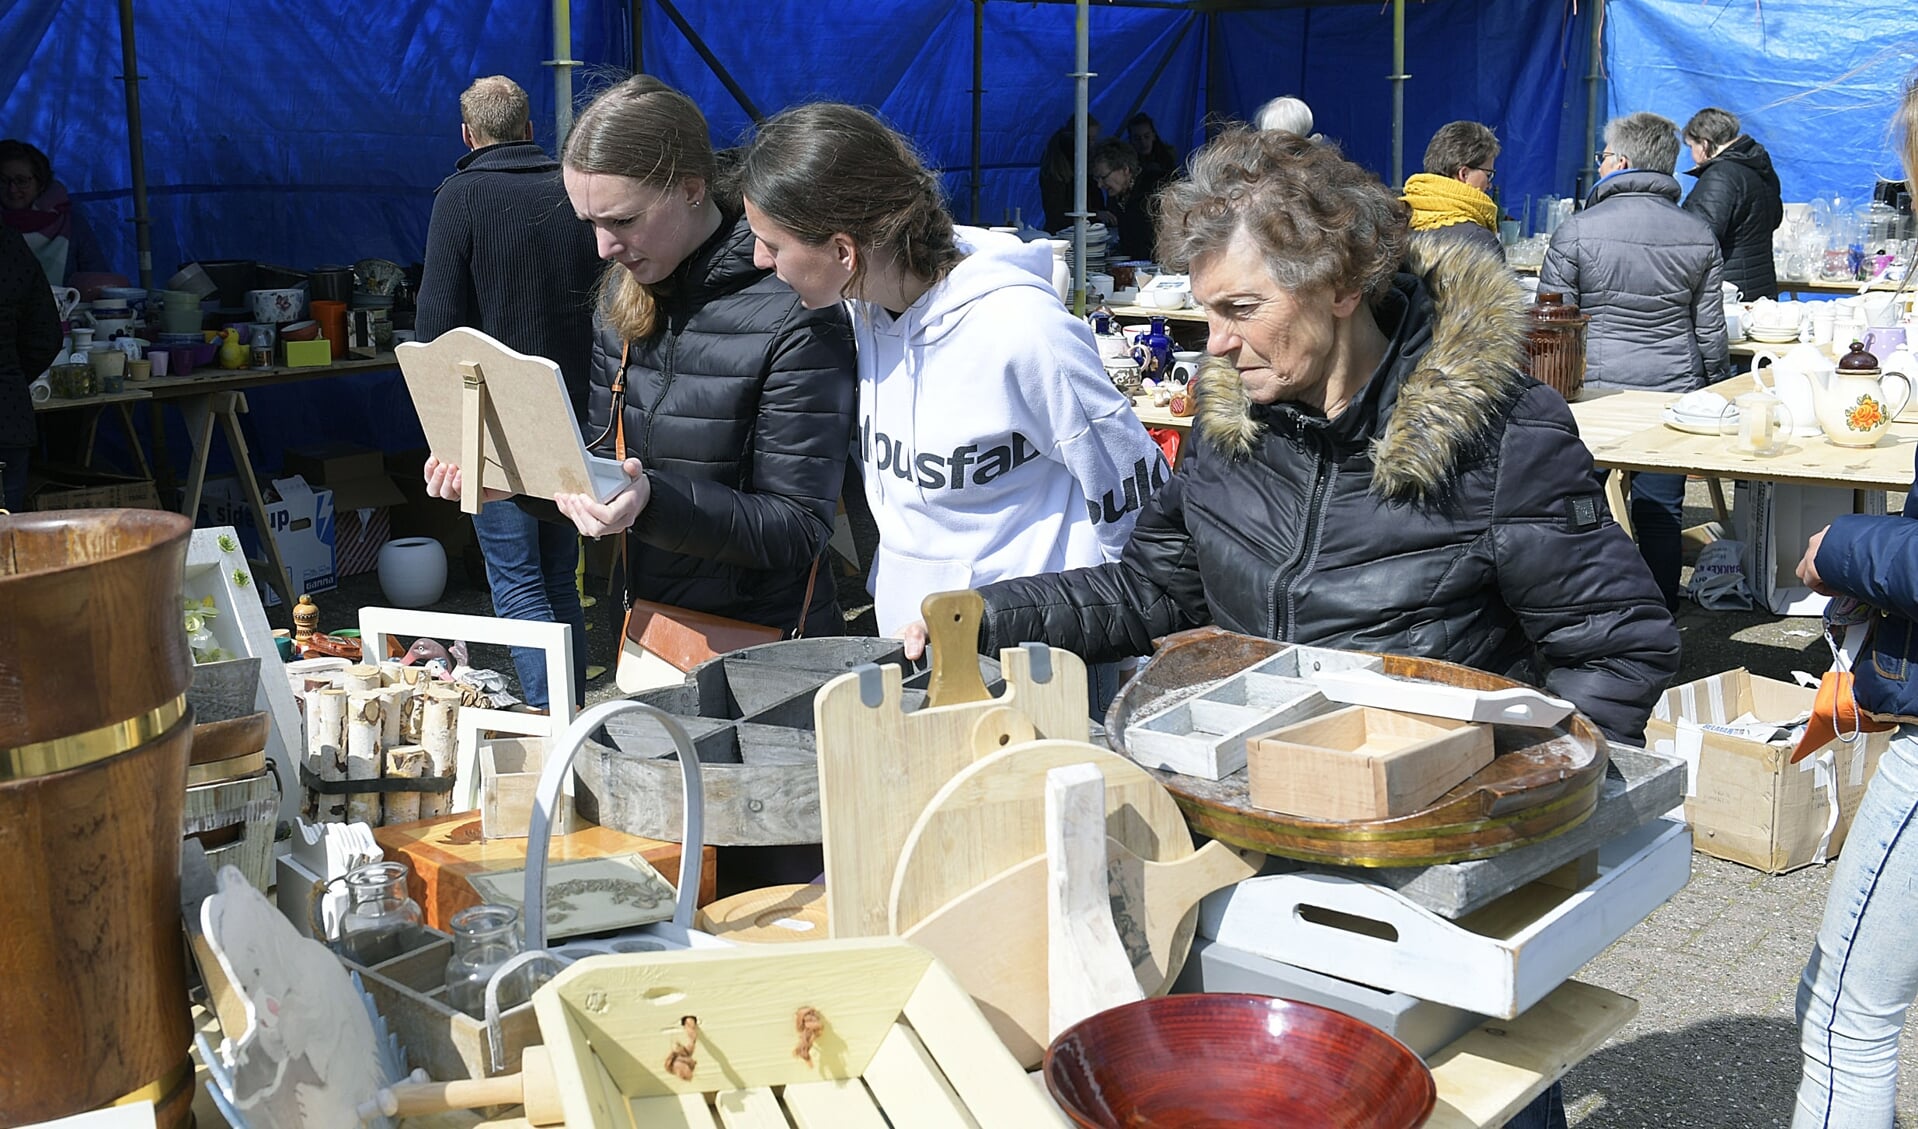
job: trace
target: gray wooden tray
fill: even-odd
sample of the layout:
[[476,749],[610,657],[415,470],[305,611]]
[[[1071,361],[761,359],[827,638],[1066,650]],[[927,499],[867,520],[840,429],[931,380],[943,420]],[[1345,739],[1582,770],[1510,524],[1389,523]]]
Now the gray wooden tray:
[[1681,760],[1640,749],[1615,744],[1596,807],[1588,819],[1564,833],[1490,858],[1418,868],[1368,869],[1314,866],[1273,858],[1264,872],[1315,871],[1359,878],[1392,888],[1417,904],[1447,919],[1456,919],[1599,848],[1603,844],[1634,831],[1678,806],[1684,800],[1685,766]]

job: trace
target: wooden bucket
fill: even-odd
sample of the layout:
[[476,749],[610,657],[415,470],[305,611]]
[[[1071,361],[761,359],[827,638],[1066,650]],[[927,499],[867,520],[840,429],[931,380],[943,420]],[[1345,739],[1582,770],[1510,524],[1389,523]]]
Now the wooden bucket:
[[179,899],[180,822],[193,720],[183,698],[192,674],[179,603],[190,521],[178,515],[142,510],[93,510],[0,517],[0,859],[0,901],[8,921],[0,940],[0,1048],[0,1124],[34,1123],[132,1100],[153,1100],[162,1127],[188,1126],[193,1088]]

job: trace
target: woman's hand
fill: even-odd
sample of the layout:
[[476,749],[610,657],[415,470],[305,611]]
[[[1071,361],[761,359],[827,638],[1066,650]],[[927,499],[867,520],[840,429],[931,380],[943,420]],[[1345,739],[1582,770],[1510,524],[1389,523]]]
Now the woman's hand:
[[1810,538],[1804,555],[1797,567],[1797,575],[1801,582],[1816,593],[1829,596],[1840,595],[1823,583],[1817,568],[1816,556],[1829,527],[1828,525]]
[[596,537],[628,530],[650,501],[650,484],[638,459],[628,458],[621,466],[633,483],[610,502],[600,503],[593,496],[582,494],[559,494],[553,499],[561,513],[573,522],[583,536]]
[[921,620],[908,625],[901,633],[905,657],[908,661],[918,662],[926,652],[929,640],[929,633],[925,622]]
[[[442,462],[430,455],[424,466],[424,478],[429,496],[456,502],[462,501],[463,477],[460,466]],[[488,502],[500,500],[511,496],[507,491],[490,488],[482,490],[483,501]]]

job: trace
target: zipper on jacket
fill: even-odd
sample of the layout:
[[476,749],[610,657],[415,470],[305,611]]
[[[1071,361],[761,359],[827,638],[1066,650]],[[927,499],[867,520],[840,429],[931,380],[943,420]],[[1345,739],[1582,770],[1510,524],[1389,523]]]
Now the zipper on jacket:
[[1305,563],[1315,555],[1322,530],[1324,511],[1329,499],[1329,487],[1333,472],[1325,437],[1314,435],[1315,472],[1306,514],[1306,525],[1293,558],[1276,576],[1272,588],[1268,620],[1272,623],[1278,640],[1290,641],[1297,630],[1291,602],[1292,588],[1305,571]]
[[669,314],[668,319],[666,348],[661,372],[662,380],[660,391],[647,410],[647,418],[640,451],[628,452],[632,457],[650,458],[651,438],[660,408],[669,392],[676,375],[676,350],[680,330]]

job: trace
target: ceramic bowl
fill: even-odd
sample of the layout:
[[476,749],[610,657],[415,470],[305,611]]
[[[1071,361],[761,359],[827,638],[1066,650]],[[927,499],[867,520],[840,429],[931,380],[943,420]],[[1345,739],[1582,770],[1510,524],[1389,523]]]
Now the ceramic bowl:
[[101,288],[101,298],[108,300],[119,300],[132,307],[137,307],[142,305],[147,301],[149,292],[145,288],[127,286],[123,287],[110,286]]
[[305,314],[306,291],[299,288],[248,290],[247,297],[254,321],[278,324],[299,321]]
[[201,299],[214,295],[217,290],[217,285],[204,269],[197,262],[183,267],[174,275],[170,277],[166,285],[168,290],[192,294],[196,304]]
[[281,336],[282,340],[305,341],[317,339],[320,334],[320,327],[318,322],[313,320],[305,320],[288,324],[281,329]]
[[405,279],[404,268],[388,260],[370,258],[361,260],[355,264],[354,271],[359,281],[358,289],[373,295],[390,297],[396,294]]
[[1102,1012],[1062,1032],[1047,1050],[1043,1069],[1048,1090],[1076,1125],[1096,1129],[1149,1125],[1162,1129],[1235,1129],[1287,1125],[1333,1125],[1355,1129],[1412,1129],[1426,1120],[1437,1101],[1431,1071],[1406,1046],[1368,1024],[1320,1006],[1261,996],[1233,994],[1193,994],[1148,999]]

